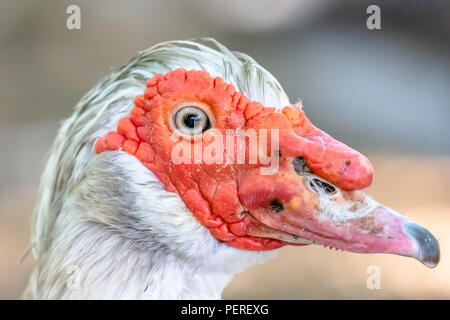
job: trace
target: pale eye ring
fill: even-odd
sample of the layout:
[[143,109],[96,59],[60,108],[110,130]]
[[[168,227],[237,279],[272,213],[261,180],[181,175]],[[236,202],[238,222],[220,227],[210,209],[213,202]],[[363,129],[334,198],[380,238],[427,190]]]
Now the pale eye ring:
[[203,132],[207,130],[211,127],[210,120],[207,114],[201,109],[197,107],[193,106],[185,106],[177,111],[174,116],[174,124],[176,128],[184,134],[193,135],[201,134]]

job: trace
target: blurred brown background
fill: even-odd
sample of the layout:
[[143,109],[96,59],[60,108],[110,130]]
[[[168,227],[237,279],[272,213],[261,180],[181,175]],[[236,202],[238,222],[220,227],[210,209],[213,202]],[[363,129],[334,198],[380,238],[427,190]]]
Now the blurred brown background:
[[[449,3],[441,1],[299,1],[295,0],[209,1],[51,1],[1,0],[0,8],[0,298],[18,298],[26,283],[34,259],[30,257],[17,264],[29,242],[30,220],[46,152],[50,147],[60,120],[69,116],[76,101],[113,67],[121,65],[141,50],[161,41],[211,36],[233,49],[248,53],[274,74],[292,99],[302,98],[307,115],[320,128],[369,156],[375,168],[375,180],[368,192],[377,200],[407,215],[430,230],[440,240],[442,256],[440,265],[432,270],[409,258],[386,255],[360,255],[331,251],[322,247],[283,248],[277,259],[238,275],[224,292],[224,298],[368,298],[450,298],[450,126],[450,37]],[[366,27],[366,9],[369,4],[378,4],[381,8],[382,30],[369,31]],[[81,7],[81,30],[67,30],[66,25],[66,7],[75,3]],[[372,264],[381,268],[381,290],[367,290],[367,268]]]

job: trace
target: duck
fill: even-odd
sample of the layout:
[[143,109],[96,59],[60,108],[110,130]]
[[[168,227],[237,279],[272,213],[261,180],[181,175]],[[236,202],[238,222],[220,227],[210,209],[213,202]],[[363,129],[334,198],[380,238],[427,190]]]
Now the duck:
[[163,42],[145,50],[104,78],[77,103],[71,116],[62,123],[48,157],[41,179],[38,199],[33,218],[30,250],[35,258],[35,264],[23,295],[24,299],[220,299],[222,291],[236,274],[275,257],[283,246],[297,246],[318,245],[356,253],[387,253],[411,257],[432,268],[438,264],[440,253],[438,241],[430,232],[394,210],[375,201],[363,191],[373,181],[373,167],[368,158],[314,126],[306,116],[301,103],[292,103],[276,78],[247,54],[230,50],[214,39]]

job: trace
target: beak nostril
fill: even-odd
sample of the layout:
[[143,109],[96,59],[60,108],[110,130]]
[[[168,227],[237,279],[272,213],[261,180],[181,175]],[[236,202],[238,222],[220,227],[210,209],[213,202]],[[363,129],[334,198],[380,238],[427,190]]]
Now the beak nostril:
[[319,179],[314,178],[313,181],[310,182],[310,186],[314,191],[318,192],[317,188],[315,187],[317,186],[323,190],[329,195],[337,193],[336,192],[336,188],[333,186]]
[[312,173],[312,171],[307,164],[303,157],[297,157],[293,159],[293,164],[295,172],[300,175],[306,173]]
[[275,199],[271,201],[269,205],[270,209],[275,212],[280,212],[284,210],[284,208],[282,204],[276,199]]

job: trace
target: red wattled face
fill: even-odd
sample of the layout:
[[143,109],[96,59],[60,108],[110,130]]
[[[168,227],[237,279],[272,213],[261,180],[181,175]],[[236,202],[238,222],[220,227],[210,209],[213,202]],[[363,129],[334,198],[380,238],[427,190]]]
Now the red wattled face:
[[[347,203],[363,203],[365,196],[358,190],[369,186],[372,180],[372,167],[367,158],[312,125],[299,106],[289,105],[280,110],[254,102],[250,102],[231,85],[202,71],[178,69],[164,75],[158,74],[148,81],[145,92],[136,98],[134,107],[129,116],[121,119],[116,130],[97,140],[95,148],[97,153],[112,150],[122,150],[136,157],[163,183],[167,191],[177,193],[203,226],[208,228],[214,237],[233,247],[250,250],[270,250],[289,244],[305,242],[295,240],[301,239],[356,252],[388,252],[413,255],[414,243],[402,228],[403,218],[380,206],[375,207],[367,216],[347,219],[325,212],[320,199],[320,194],[330,193],[330,201],[338,207]],[[256,133],[256,141],[262,141],[262,131],[269,142],[263,151],[251,145],[251,139],[244,139],[240,143],[232,139],[240,132]],[[272,174],[263,174],[261,168],[272,167],[275,156],[277,165]],[[244,161],[238,162],[244,148]],[[263,161],[269,156],[272,162]]]

